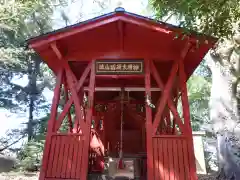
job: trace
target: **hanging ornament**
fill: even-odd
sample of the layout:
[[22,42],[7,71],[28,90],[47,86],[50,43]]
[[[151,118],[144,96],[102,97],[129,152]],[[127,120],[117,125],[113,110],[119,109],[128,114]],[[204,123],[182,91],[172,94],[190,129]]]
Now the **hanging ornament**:
[[146,104],[150,107],[154,109],[155,107],[155,105],[153,103],[152,105],[151,98],[147,93],[146,98]]
[[85,92],[84,91],[83,99],[83,103],[84,107],[88,107],[89,103],[88,102],[88,98]]

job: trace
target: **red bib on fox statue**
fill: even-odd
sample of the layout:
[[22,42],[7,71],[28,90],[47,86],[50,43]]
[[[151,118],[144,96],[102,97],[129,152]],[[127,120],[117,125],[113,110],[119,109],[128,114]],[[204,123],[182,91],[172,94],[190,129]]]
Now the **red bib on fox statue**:
[[124,167],[124,162],[122,158],[120,158],[118,164],[118,169],[124,169],[125,165]]
[[104,147],[100,138],[99,137],[99,136],[95,130],[91,129],[91,134],[90,147],[93,149],[99,149],[102,156],[103,155],[104,157]]
[[104,148],[102,142],[97,133],[94,129],[91,129],[91,134],[90,147],[92,151],[96,153],[96,157],[94,165],[93,170],[95,170],[103,172],[104,170]]

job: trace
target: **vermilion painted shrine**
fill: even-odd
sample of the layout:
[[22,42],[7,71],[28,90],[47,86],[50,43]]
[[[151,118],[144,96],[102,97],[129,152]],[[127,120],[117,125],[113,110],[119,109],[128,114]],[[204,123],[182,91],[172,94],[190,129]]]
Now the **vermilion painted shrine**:
[[[217,39],[194,33],[186,35],[182,29],[171,25],[127,12],[121,9],[114,12],[28,40],[29,46],[35,50],[54,72],[57,80],[52,103],[51,114],[48,124],[47,134],[40,176],[40,180],[55,180],[59,179],[78,180],[86,180],[90,174],[106,174],[113,177],[124,176],[134,179],[163,180],[197,180],[188,100],[186,82],[207,52],[215,43]],[[182,104],[182,114],[177,109],[178,102]],[[57,111],[59,104],[63,104],[62,112]]]

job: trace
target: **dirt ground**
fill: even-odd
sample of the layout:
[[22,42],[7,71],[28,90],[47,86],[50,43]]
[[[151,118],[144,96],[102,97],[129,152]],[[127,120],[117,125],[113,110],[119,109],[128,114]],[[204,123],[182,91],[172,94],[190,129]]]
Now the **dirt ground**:
[[218,175],[198,175],[198,180],[216,180],[216,176]]
[[16,172],[11,172],[9,173],[1,173],[0,176],[0,180],[38,180],[38,177],[39,173],[32,173]]
[[[39,173],[32,173],[16,172],[13,172],[9,173],[0,173],[0,180],[38,180],[38,177]],[[212,176],[206,175],[199,175],[199,179],[197,180],[214,180],[216,179],[215,176],[211,175]]]

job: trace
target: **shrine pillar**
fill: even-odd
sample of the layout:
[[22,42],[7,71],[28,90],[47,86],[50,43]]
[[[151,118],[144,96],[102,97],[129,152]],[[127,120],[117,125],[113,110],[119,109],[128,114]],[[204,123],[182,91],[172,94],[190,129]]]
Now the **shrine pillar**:
[[[193,143],[192,132],[190,120],[190,113],[187,92],[187,81],[184,66],[184,60],[192,44],[187,43],[184,49],[181,53],[179,59],[173,61],[171,70],[165,84],[157,69],[154,61],[149,59],[145,59],[145,86],[146,90],[145,94],[146,98],[146,129],[147,163],[147,179],[166,180],[164,179],[173,180],[176,178],[180,180],[197,180]],[[161,91],[158,103],[156,106],[152,105],[151,98],[151,79],[153,77]],[[179,103],[183,106],[181,112],[176,108]],[[153,115],[153,108],[157,110]]]
[[[79,79],[74,75],[68,63],[64,58],[54,42],[51,47],[59,59],[60,68],[56,75],[57,77],[56,86],[54,90],[54,94],[51,111],[50,118],[48,122],[46,139],[42,163],[39,180],[58,179],[78,179],[87,180],[89,150],[90,134],[92,117],[94,105],[95,79],[95,65],[94,61],[90,61]],[[83,90],[87,77],[90,77],[87,94],[87,102],[82,101],[84,95]],[[59,115],[57,111],[60,103],[65,102]],[[65,118],[67,121],[67,131],[62,130]],[[71,114],[72,114],[76,117],[72,118]],[[61,93],[64,96],[60,96]]]

